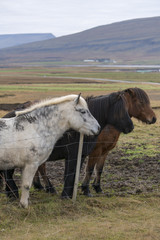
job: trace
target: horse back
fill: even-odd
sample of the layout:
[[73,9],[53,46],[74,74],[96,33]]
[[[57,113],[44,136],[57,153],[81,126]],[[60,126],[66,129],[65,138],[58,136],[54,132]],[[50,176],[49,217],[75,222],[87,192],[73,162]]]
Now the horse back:
[[[24,109],[30,106],[31,104],[32,106],[32,102],[31,101],[27,101],[27,102],[20,104],[17,106],[16,111]],[[3,116],[2,118],[11,118],[17,116],[15,114],[15,110],[12,111]]]

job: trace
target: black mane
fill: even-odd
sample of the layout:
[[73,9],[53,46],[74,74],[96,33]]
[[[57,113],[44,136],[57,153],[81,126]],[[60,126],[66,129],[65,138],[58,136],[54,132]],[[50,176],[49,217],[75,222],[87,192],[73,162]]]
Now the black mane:
[[98,121],[101,126],[102,130],[106,124],[113,124],[120,132],[123,129],[119,128],[121,124],[117,124],[119,120],[120,122],[122,118],[124,121],[124,116],[125,116],[127,111],[126,108],[126,101],[123,95],[123,91],[118,91],[120,92],[115,92],[108,95],[103,95],[94,97],[92,96],[87,97],[86,100],[87,103],[90,110],[93,115]]

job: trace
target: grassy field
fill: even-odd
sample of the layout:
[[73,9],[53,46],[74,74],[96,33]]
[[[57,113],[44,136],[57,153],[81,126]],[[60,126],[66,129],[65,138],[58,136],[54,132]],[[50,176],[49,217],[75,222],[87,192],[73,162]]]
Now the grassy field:
[[[124,72],[116,72],[114,68],[110,69],[103,68],[85,67],[73,67],[75,68],[67,67],[39,68],[40,67],[31,68],[13,68],[0,69],[0,93],[1,91],[0,103],[7,103],[24,102],[29,100],[33,100],[41,98],[57,96],[65,95],[71,93],[77,93],[82,92],[83,96],[92,95],[97,95],[106,94],[115,91],[121,90],[130,87],[141,87],[147,91],[149,95],[155,95],[153,100],[159,99],[159,95],[160,85],[142,84],[142,82],[159,82],[160,78],[160,73],[156,72],[146,73],[137,73],[130,69]],[[132,83],[115,83],[106,81],[106,79],[117,80],[132,81]],[[94,79],[96,78],[105,79],[100,81]],[[4,98],[4,94],[9,97]],[[119,71],[122,69],[117,69]]]
[[[158,187],[152,192],[134,195],[125,195],[125,197],[116,196],[108,197],[105,195],[96,195],[92,198],[87,198],[81,195],[79,190],[76,204],[69,200],[61,200],[60,195],[62,188],[62,183],[57,187],[58,195],[55,197],[43,192],[38,192],[31,188],[31,203],[28,209],[20,209],[18,200],[14,202],[7,200],[4,194],[0,194],[0,240],[72,240],[95,240],[155,240],[159,240],[160,236],[160,188]],[[127,73],[130,75],[123,75],[116,73],[113,78],[117,77],[127,79],[136,79],[138,82],[130,84],[126,83],[93,82],[80,80],[81,76],[86,77],[110,77],[102,73],[97,73],[97,69],[75,69],[70,68],[50,69],[40,69],[6,69],[0,70],[0,103],[15,103],[55,96],[60,96],[65,94],[82,92],[82,96],[104,94],[135,86],[143,88],[148,94],[157,116],[157,122],[153,125],[145,125],[135,120],[135,129],[131,134],[121,135],[119,142],[114,152],[119,150],[124,151],[123,155],[118,157],[123,160],[124,155],[130,162],[136,157],[143,160],[147,157],[155,157],[159,154],[160,118],[160,86],[145,84],[141,84],[140,81],[159,82],[159,73],[139,74],[139,81],[133,73]],[[79,80],[65,80],[62,76],[78,76]],[[3,116],[6,112],[0,110],[0,116]],[[103,182],[108,181],[103,175]],[[56,78],[54,75],[58,71],[55,75],[62,78]],[[157,157],[155,161],[160,161]]]
[[28,210],[20,209],[16,203],[8,203],[1,201],[0,212],[1,222],[0,233],[1,231],[0,239],[11,240],[11,239],[20,240],[22,239],[27,240],[49,240],[53,239],[58,240],[82,239],[85,240],[91,239],[112,240],[126,240],[143,239],[148,240],[155,239],[159,240],[160,198],[155,196],[134,196],[122,198],[123,197],[114,197],[110,198],[102,197],[96,197],[88,199],[83,197],[79,197],[75,205],[70,201],[62,200],[56,197],[45,196],[39,193],[38,194],[34,193],[32,197],[32,204]]
[[[6,82],[9,78],[10,79],[10,83],[12,83],[16,77],[18,83],[18,79],[22,82],[26,80],[25,79],[29,81],[30,78],[34,78],[33,82],[37,81],[36,78],[38,78],[39,82],[43,82],[44,83],[50,81],[50,83],[54,81],[55,81],[56,77],[60,78],[59,81],[60,83],[63,78],[68,77],[75,77],[81,79],[81,83],[83,78],[98,78],[102,79],[121,80],[132,81],[137,83],[140,82],[160,82],[160,73],[158,72],[137,72],[138,69],[134,68],[119,68],[119,69],[112,67],[111,68],[107,67],[108,68],[102,67],[91,67],[93,66],[87,67],[58,67],[56,66],[52,68],[37,67],[33,68],[14,68],[0,69],[0,77],[4,77],[3,78]],[[65,79],[65,83],[69,83],[69,80]]]

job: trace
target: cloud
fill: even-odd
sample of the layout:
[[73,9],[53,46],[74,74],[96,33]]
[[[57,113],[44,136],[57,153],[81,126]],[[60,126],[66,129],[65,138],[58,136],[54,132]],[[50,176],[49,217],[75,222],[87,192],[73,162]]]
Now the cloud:
[[0,2],[0,14],[1,18],[0,25],[0,34],[21,33],[51,32],[57,36],[69,34],[80,31],[88,29],[94,27],[128,19],[138,18],[145,17],[158,16],[160,12],[160,4],[159,0],[127,0],[111,0],[113,1],[105,0],[83,0],[79,1],[71,0],[26,0],[6,0]]

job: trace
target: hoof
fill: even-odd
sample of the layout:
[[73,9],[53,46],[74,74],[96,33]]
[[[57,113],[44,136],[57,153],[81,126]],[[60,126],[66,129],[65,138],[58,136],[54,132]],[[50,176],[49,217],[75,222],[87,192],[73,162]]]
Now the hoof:
[[19,197],[19,196],[18,192],[7,192],[6,194],[9,199],[14,200],[18,199]]
[[33,183],[34,188],[38,190],[44,190],[44,188],[41,184],[35,183]]
[[68,195],[67,193],[62,192],[61,197],[61,199],[72,199],[72,195]]
[[94,190],[97,192],[95,193],[103,193],[101,188],[100,185],[92,185]]
[[20,202],[20,207],[27,209],[28,207],[28,203],[24,202]]
[[57,195],[57,193],[56,189],[52,188],[46,188],[46,192],[54,195]]
[[61,196],[61,199],[64,200],[65,199],[70,200],[72,198],[68,196]]
[[93,195],[89,192],[91,191],[83,191],[83,195],[89,197],[93,197]]
[[83,194],[88,197],[93,197],[93,196],[90,192],[86,194]]
[[88,197],[93,197],[93,196],[90,192],[88,184],[87,186],[82,185],[81,187],[83,194],[84,195]]

